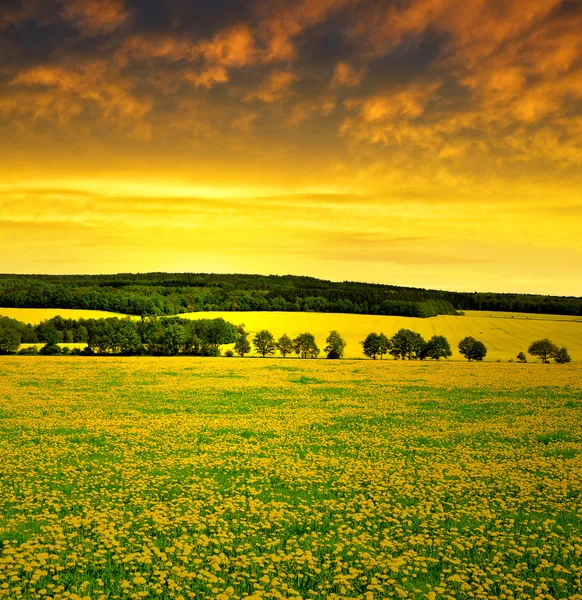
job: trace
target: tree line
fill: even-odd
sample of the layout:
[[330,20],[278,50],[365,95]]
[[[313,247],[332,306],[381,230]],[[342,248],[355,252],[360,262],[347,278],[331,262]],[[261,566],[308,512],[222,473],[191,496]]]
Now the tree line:
[[[264,358],[278,354],[284,358],[292,354],[302,358],[319,358],[321,351],[312,332],[304,332],[292,338],[285,334],[276,339],[271,331],[264,329],[255,334],[251,344],[248,333],[243,325],[235,325],[221,318],[192,320],[175,317],[144,317],[139,320],[125,318],[85,319],[67,319],[57,316],[33,326],[5,317],[0,317],[0,354],[15,354],[22,343],[44,343],[40,354],[57,354],[68,353],[89,355],[106,354],[129,356],[151,355],[156,356],[186,355],[191,356],[221,356],[221,345],[233,344],[233,349],[228,349],[224,355],[245,357],[254,348],[255,352]],[[361,343],[364,356],[375,359],[390,355],[395,359],[409,360],[446,359],[453,355],[450,344],[445,336],[435,335],[426,341],[421,334],[408,329],[401,329],[390,338],[383,333],[370,332]],[[532,342],[528,349],[529,354],[547,363],[552,359],[559,364],[570,362],[571,358],[566,348],[559,347],[546,338]],[[488,355],[485,343],[469,335],[458,342],[459,353],[470,361],[481,361]],[[344,357],[346,342],[338,331],[332,330],[327,337],[324,352],[328,359],[340,359]],[[59,343],[86,343],[84,350],[61,348]],[[19,354],[37,354],[36,348],[22,348]],[[527,362],[527,356],[521,351],[517,356],[518,362]]]
[[102,310],[134,315],[170,315],[201,311],[291,311],[391,315],[423,318],[465,310],[483,310],[575,315],[582,315],[582,298],[519,294],[465,293],[356,282],[333,282],[309,277],[245,275],[148,273],[138,274],[64,276],[32,275],[0,275],[0,306],[20,308],[61,308]]
[[[114,354],[128,356],[150,355],[159,356],[181,355],[198,356],[220,356],[220,345],[235,343],[237,336],[237,327],[221,318],[192,320],[175,317],[150,317],[134,320],[126,318],[84,319],[74,320],[55,317],[36,326],[26,325],[13,319],[0,318],[0,353],[15,353],[21,343],[44,343],[41,354],[60,354],[64,350],[58,344],[64,342],[74,342],[87,343],[84,350],[74,349],[73,353],[94,354]],[[35,353],[30,349],[22,349],[21,353]]]

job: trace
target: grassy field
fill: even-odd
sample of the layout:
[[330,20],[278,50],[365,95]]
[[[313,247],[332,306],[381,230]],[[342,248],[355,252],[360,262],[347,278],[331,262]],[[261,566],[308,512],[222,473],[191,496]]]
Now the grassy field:
[[0,597],[33,599],[212,598],[221,600],[249,598],[360,599],[393,598],[582,599],[582,369],[579,365],[504,364],[158,358],[72,358],[0,357]]
[[[514,359],[519,351],[526,352],[530,342],[547,336],[560,346],[566,346],[574,360],[582,360],[582,320],[578,317],[527,314],[523,313],[494,313],[469,310],[465,316],[441,316],[425,319],[402,317],[320,313],[268,312],[206,312],[188,313],[180,316],[193,319],[221,317],[236,324],[244,323],[252,335],[262,329],[269,329],[278,337],[284,333],[294,336],[305,331],[313,332],[321,349],[325,348],[325,339],[331,329],[337,329],[347,341],[346,356],[352,358],[363,357],[360,342],[371,331],[382,332],[391,337],[399,328],[409,328],[429,338],[433,335],[444,335],[450,340],[454,359],[462,359],[457,350],[458,342],[467,335],[471,335],[483,341],[488,349],[487,360],[505,360]],[[0,314],[34,324],[58,314],[64,317],[76,318],[85,317],[124,316],[106,312],[51,309],[10,309],[0,308]]]

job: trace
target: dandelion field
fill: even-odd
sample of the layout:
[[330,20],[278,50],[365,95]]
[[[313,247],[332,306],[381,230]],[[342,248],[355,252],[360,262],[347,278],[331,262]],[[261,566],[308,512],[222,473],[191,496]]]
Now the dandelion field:
[[0,598],[52,599],[161,598],[165,599],[322,598],[473,598],[477,599],[582,598],[582,368],[578,365],[439,363],[257,359],[0,357]]

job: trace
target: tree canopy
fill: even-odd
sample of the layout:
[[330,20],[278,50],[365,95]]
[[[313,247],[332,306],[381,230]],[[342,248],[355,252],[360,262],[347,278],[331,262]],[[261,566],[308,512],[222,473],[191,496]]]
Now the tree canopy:
[[257,352],[263,357],[274,355],[277,349],[276,343],[273,335],[270,331],[266,330],[261,330],[256,334],[254,338],[253,343]]
[[284,334],[277,340],[276,345],[278,351],[279,351],[283,358],[292,353],[294,348],[293,342],[287,334]]
[[326,346],[324,350],[327,354],[327,359],[339,359],[343,357],[346,344],[345,340],[344,340],[337,330],[332,330],[328,336],[326,340]]
[[316,358],[320,354],[320,350],[316,343],[314,335],[306,331],[305,333],[299,334],[293,341],[294,352],[302,358]]
[[533,356],[541,358],[543,363],[548,363],[550,358],[552,358],[558,352],[558,348],[552,341],[547,338],[537,340],[532,342],[528,349],[528,353]]
[[470,361],[482,361],[487,354],[487,349],[484,343],[471,336],[467,336],[459,342],[459,352]]

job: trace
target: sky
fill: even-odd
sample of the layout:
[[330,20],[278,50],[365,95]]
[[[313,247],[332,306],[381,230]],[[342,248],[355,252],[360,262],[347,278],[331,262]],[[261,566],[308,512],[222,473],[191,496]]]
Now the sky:
[[465,291],[504,291],[582,296],[582,4],[581,0],[80,0],[5,0],[0,7],[0,273],[230,272],[291,274]]

